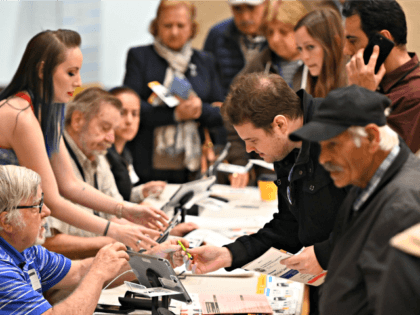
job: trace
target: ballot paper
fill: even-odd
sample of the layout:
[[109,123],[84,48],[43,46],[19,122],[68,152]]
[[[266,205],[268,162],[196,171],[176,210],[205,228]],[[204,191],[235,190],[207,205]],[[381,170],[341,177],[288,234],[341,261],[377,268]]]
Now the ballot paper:
[[275,171],[274,170],[274,165],[275,164],[266,162],[263,160],[255,159],[251,159],[249,160],[252,164],[260,166],[267,169]]
[[230,294],[203,294],[199,294],[199,299],[202,310],[202,314],[239,314],[243,313],[247,314],[251,313],[266,314],[272,314],[273,312],[267,299],[264,295]]
[[318,286],[324,282],[327,273],[328,272],[324,271],[318,275],[303,274],[296,270],[290,269],[284,265],[279,262],[282,260],[290,257],[294,255],[274,248],[270,248],[268,251],[258,258],[242,267],[243,269],[262,273],[269,275],[291,280],[303,283],[314,286]]
[[304,296],[304,284],[276,277],[264,275],[263,274],[260,276],[264,276],[265,281],[262,281],[265,283],[264,292],[263,294],[266,296],[275,314],[294,315],[300,315],[302,310],[302,303]]
[[157,95],[167,106],[172,107],[179,105],[179,100],[173,95],[172,95],[168,89],[157,81],[153,81],[148,83],[148,86],[154,93],[148,100],[149,103],[154,104],[154,95]]

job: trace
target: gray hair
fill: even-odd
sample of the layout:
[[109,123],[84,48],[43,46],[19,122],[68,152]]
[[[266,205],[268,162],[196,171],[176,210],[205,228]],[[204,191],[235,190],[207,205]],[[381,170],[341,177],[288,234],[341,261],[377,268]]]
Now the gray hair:
[[[399,144],[398,134],[394,131],[387,125],[379,127],[380,141],[379,146],[381,150],[390,151],[394,146]],[[357,126],[353,126],[347,129],[351,135],[357,148],[361,146],[361,137],[367,137],[367,133],[365,127]]]
[[12,165],[0,166],[0,213],[4,211],[8,212],[6,215],[7,222],[16,224],[19,226],[23,227],[26,225],[22,222],[20,213],[16,208],[21,202],[37,195],[38,189],[41,182],[41,177],[35,172],[24,167]]
[[66,105],[65,122],[65,126],[70,125],[73,113],[77,111],[81,112],[86,120],[86,123],[89,123],[92,118],[99,112],[102,104],[104,103],[108,103],[110,104],[120,111],[122,110],[122,105],[121,101],[110,93],[98,87],[92,87],[84,90],[75,96],[75,98]]

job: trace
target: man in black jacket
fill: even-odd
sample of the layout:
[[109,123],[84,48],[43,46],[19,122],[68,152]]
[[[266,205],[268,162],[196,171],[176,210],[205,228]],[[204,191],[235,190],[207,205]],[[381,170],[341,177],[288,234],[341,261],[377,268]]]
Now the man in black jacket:
[[395,235],[420,221],[420,162],[394,131],[387,126],[383,109],[390,105],[390,100],[381,94],[354,85],[331,92],[315,111],[312,121],[290,135],[293,141],[318,141],[322,149],[318,160],[324,168],[329,171],[336,187],[353,185],[338,212],[331,239],[333,248],[328,265],[328,271],[320,300],[320,313],[347,315],[377,314],[377,305],[384,273],[389,267],[390,246],[389,241]]
[[[233,243],[221,248],[213,246],[205,246],[190,250],[194,257],[194,265],[190,267],[198,274],[206,273],[223,267],[229,270],[241,267],[260,256],[270,248],[273,247],[295,253],[305,246],[303,252],[285,262],[290,267],[304,273],[317,274],[326,268],[329,256],[329,247],[328,238],[333,227],[337,211],[346,194],[346,190],[335,187],[329,175],[318,162],[320,148],[318,144],[305,141],[296,143],[289,140],[288,135],[310,121],[314,110],[322,99],[314,99],[304,91],[294,92],[280,76],[272,74],[252,73],[239,77],[232,86],[229,94],[223,105],[222,110],[245,143],[248,152],[255,151],[267,162],[274,162],[277,177],[278,195],[278,213],[274,214],[273,219],[255,234],[241,237]],[[311,309],[316,314],[317,297],[315,293]]]

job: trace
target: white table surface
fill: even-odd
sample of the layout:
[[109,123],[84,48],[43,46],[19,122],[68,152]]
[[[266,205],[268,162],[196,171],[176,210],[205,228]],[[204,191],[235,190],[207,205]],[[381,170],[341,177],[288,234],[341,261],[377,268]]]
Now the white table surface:
[[[258,216],[266,217],[268,223],[273,213],[277,211],[277,201],[271,201],[267,202],[261,200],[258,188],[253,187],[249,187],[241,189],[232,189],[231,187],[223,185],[214,185],[211,189],[215,194],[229,199],[228,207],[220,211],[203,210],[200,214],[200,218],[226,218],[230,219],[235,218],[242,218]],[[189,293],[215,293],[256,294],[259,273],[256,273],[250,277],[217,277],[195,276],[188,276],[181,281]],[[99,303],[119,305],[118,298],[123,296],[127,290],[127,286],[123,285],[119,287],[103,291],[100,298]],[[145,200],[160,208],[173,194],[178,189],[179,185],[168,184],[159,199],[151,198]],[[144,314],[146,311],[138,311],[130,314]]]

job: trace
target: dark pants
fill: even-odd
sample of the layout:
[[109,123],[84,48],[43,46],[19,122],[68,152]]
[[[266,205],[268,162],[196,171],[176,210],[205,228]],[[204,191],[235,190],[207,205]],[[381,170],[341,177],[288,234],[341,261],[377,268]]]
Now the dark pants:
[[309,286],[309,290],[310,308],[310,315],[319,315],[319,304],[320,292],[322,288],[322,285],[317,287],[315,286]]

